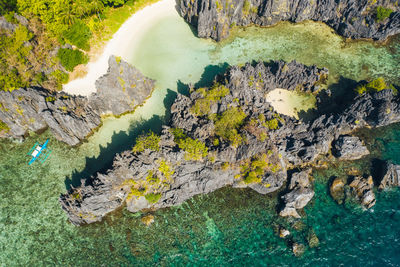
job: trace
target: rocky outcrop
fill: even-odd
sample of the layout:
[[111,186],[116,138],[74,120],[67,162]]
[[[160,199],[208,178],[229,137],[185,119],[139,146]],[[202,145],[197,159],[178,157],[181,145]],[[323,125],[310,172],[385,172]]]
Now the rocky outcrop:
[[400,186],[400,165],[396,165],[386,160],[384,169],[384,173],[379,185],[379,189],[384,190],[382,189],[387,189],[392,187],[396,187]]
[[[236,25],[241,26],[255,25],[266,26],[273,25],[280,21],[302,22],[300,21],[310,20],[323,22],[335,29],[337,33],[347,38],[359,39],[360,38],[369,38],[377,40],[383,40],[390,36],[400,32],[400,10],[395,0],[386,1],[382,0],[375,1],[361,0],[355,0],[337,1],[333,0],[321,1],[308,1],[296,0],[292,1],[284,0],[215,0],[210,1],[202,0],[179,0],[178,4],[181,16],[189,23],[196,28],[199,37],[207,38],[211,38],[218,41],[227,37],[231,28]],[[382,6],[389,8],[393,11],[388,18],[380,17],[377,13],[377,9]]]
[[352,136],[340,136],[339,138],[335,140],[333,146],[332,151],[335,157],[336,157],[341,160],[354,160],[359,159],[369,154],[369,152],[367,148],[358,137]]
[[[266,100],[266,93],[277,88],[315,92],[318,88],[318,84],[328,74],[326,70],[302,65],[294,62],[286,63],[280,62],[248,64],[242,67],[232,67],[224,75],[217,77],[213,87],[196,89],[188,96],[179,94],[171,108],[171,119],[169,126],[165,126],[159,137],[152,134],[141,137],[133,151],[126,151],[115,158],[113,168],[87,180],[81,187],[72,189],[60,197],[61,205],[68,215],[71,222],[77,225],[99,221],[108,213],[126,203],[128,210],[134,212],[142,209],[167,207],[179,204],[195,195],[210,192],[227,185],[240,188],[248,187],[264,195],[279,190],[287,180],[287,169],[309,166],[317,160],[319,156],[329,155],[332,141],[361,127],[377,127],[400,121],[399,99],[389,89],[373,94],[365,94],[356,97],[350,106],[339,113],[322,115],[310,122],[304,122],[276,113],[271,105]],[[294,173],[283,198],[284,208],[281,215],[299,216],[297,210],[302,208],[312,199],[314,192],[310,183],[309,170]],[[354,192],[362,193],[363,182],[353,184]],[[372,203],[369,196],[360,195],[361,200],[367,207]]]
[[277,144],[279,151],[288,162],[293,165],[302,165],[314,162],[318,156],[328,154],[332,141],[341,135],[348,134],[357,129],[368,126],[371,127],[379,127],[388,125],[400,121],[400,108],[398,96],[393,95],[392,90],[386,89],[379,92],[370,94],[364,94],[356,97],[351,105],[340,114],[322,115],[309,123],[295,124],[287,123],[280,129],[276,133]]
[[126,62],[115,56],[111,56],[108,62],[109,66],[107,74],[99,78],[96,82],[96,94],[91,95],[90,100],[91,104],[95,106],[104,113],[107,112],[117,116],[132,110],[137,106],[143,104],[150,95],[154,87],[154,81],[143,76],[140,71],[130,65]]
[[[114,56],[109,59],[110,67],[107,74],[97,83],[98,87],[98,92],[88,97],[74,96],[63,93],[56,93],[40,88],[22,88],[11,92],[5,91],[0,91],[0,121],[7,125],[8,129],[1,132],[0,136],[4,137],[20,139],[29,134],[30,131],[35,132],[50,128],[57,139],[71,145],[77,145],[89,135],[96,128],[101,124],[101,115],[111,113],[115,115],[119,115],[125,112],[133,111],[136,106],[142,104],[147,97],[149,97],[154,87],[154,81],[146,78],[142,75],[133,67],[122,61],[118,62]],[[122,83],[130,84],[130,87],[122,88],[111,81],[116,79]],[[135,82],[136,86],[132,86]]]
[[345,183],[340,177],[336,177],[332,182],[330,186],[330,194],[335,201],[339,204],[343,204],[345,200],[346,196],[346,192]]
[[314,196],[314,192],[309,176],[311,169],[310,169],[292,174],[292,176],[288,188],[288,192],[282,196],[282,200],[284,205],[282,209],[279,214],[283,217],[292,216],[290,217],[301,218],[297,211],[298,210],[304,208],[312,198]]
[[362,206],[368,209],[374,206],[376,202],[375,195],[373,191],[373,187],[374,185],[372,177],[370,176],[366,178],[359,176],[355,176],[349,185],[351,189],[351,193]]
[[15,30],[17,27],[17,25],[9,22],[4,16],[0,16],[0,30],[10,31],[11,32],[15,31]]
[[363,208],[368,209],[374,206],[376,202],[375,195],[373,190],[374,186],[374,182],[372,176],[364,176],[359,175],[355,176],[349,176],[345,184],[343,178],[337,177],[333,180],[330,186],[330,194],[335,201],[339,204],[354,203],[360,204]]

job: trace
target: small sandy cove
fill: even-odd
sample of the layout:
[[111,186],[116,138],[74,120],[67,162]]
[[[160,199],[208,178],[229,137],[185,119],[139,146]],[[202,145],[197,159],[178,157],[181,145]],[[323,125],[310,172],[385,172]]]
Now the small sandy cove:
[[107,72],[108,66],[108,60],[111,55],[116,55],[129,62],[132,52],[135,48],[135,46],[148,29],[161,18],[168,16],[177,12],[175,6],[176,5],[175,0],[162,0],[146,7],[132,15],[120,28],[113,36],[111,40],[108,42],[100,56],[96,57],[96,61],[90,61],[87,65],[87,73],[84,77],[73,80],[63,86],[63,91],[70,94],[87,96],[96,91],[95,86],[95,81]]
[[278,88],[273,90],[267,94],[266,99],[273,107],[278,113],[298,118],[298,111],[302,110],[306,111],[311,108],[314,108],[315,104],[315,98],[311,96],[304,96],[292,91],[290,91],[283,89]]

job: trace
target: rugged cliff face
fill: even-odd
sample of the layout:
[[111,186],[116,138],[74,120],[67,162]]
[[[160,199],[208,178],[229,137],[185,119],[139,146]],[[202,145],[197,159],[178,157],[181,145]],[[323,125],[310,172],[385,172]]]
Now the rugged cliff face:
[[[71,189],[68,193],[60,197],[60,202],[72,223],[78,225],[99,221],[108,213],[126,203],[128,210],[134,212],[147,208],[160,208],[179,204],[195,195],[210,192],[227,185],[238,187],[249,187],[262,194],[271,193],[281,188],[286,181],[288,168],[307,168],[321,156],[330,153],[332,142],[342,134],[347,134],[358,128],[368,126],[377,127],[400,121],[399,99],[393,95],[391,90],[384,90],[373,95],[364,94],[356,98],[352,104],[340,114],[323,115],[308,123],[276,113],[271,105],[266,101],[266,93],[277,88],[315,92],[319,83],[327,76],[327,70],[309,67],[296,63],[275,62],[270,64],[260,63],[254,65],[248,64],[243,67],[232,67],[209,88],[199,88],[191,92],[190,96],[178,95],[171,109],[171,121],[168,127],[164,127],[160,136],[149,134],[138,139],[133,151],[127,151],[116,157],[112,168],[105,174],[98,174],[87,181],[78,188]],[[292,174],[291,183],[284,201],[287,216],[299,216],[295,209],[300,209],[314,196],[309,171],[304,171],[297,174]]]
[[145,77],[136,69],[120,59],[110,56],[108,73],[99,79],[96,84],[97,92],[89,97],[73,96],[63,93],[56,93],[40,88],[28,88],[16,90],[10,92],[4,91],[0,91],[0,122],[2,126],[0,129],[0,137],[7,137],[21,139],[31,131],[35,132],[48,128],[52,131],[57,139],[71,145],[77,145],[83,140],[97,127],[101,124],[101,115],[106,114],[110,114],[119,115],[123,113],[133,111],[135,107],[142,104],[146,98],[150,96],[154,86],[154,81]]
[[[386,1],[382,0],[375,1],[367,0],[348,0],[344,1],[328,0],[324,1],[298,0],[291,1],[287,0],[179,0],[178,3],[182,17],[197,29],[199,37],[207,38],[211,38],[218,41],[227,37],[231,28],[236,25],[241,26],[255,25],[266,26],[273,25],[280,21],[300,22],[306,20],[310,20],[323,22],[327,24],[337,31],[337,33],[345,37],[354,39],[365,38],[371,38],[377,40],[384,40],[389,36],[400,32],[400,10],[395,0]],[[383,12],[383,7],[388,8],[394,12]]]

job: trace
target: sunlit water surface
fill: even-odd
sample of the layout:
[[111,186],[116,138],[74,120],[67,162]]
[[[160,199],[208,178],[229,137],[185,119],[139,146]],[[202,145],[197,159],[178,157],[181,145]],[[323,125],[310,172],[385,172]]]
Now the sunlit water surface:
[[[0,149],[0,266],[28,266],[53,265],[79,266],[142,265],[157,263],[168,265],[241,265],[253,263],[257,265],[336,265],[340,264],[361,265],[399,265],[400,261],[398,240],[400,232],[400,193],[396,190],[378,194],[377,206],[367,212],[335,204],[327,193],[326,182],[332,176],[342,172],[347,167],[339,164],[327,170],[314,172],[316,195],[306,209],[303,230],[295,231],[295,241],[304,242],[306,232],[313,229],[320,239],[320,247],[310,250],[301,258],[295,258],[286,244],[273,233],[278,223],[286,223],[275,215],[277,195],[263,196],[249,190],[226,188],[205,196],[198,196],[180,206],[154,212],[156,222],[148,228],[139,221],[143,213],[130,214],[124,208],[108,216],[103,222],[83,227],[72,227],[58,202],[58,197],[69,185],[80,185],[80,179],[108,167],[115,154],[130,148],[138,134],[149,129],[157,132],[168,116],[167,111],[177,91],[186,91],[188,83],[206,85],[215,74],[223,72],[228,64],[241,64],[254,60],[293,60],[328,68],[331,74],[329,81],[330,88],[335,90],[335,83],[348,79],[357,80],[384,76],[387,80],[398,84],[400,61],[399,41],[394,40],[384,47],[361,41],[347,43],[323,24],[307,22],[295,25],[282,23],[275,27],[262,29],[253,27],[235,30],[230,39],[218,44],[211,41],[198,39],[180,17],[174,16],[160,20],[142,37],[131,56],[131,62],[145,74],[158,82],[151,99],[134,113],[115,119],[105,119],[104,124],[87,142],[77,148],[71,148],[57,141],[48,133],[32,136],[22,143],[1,141]],[[394,126],[367,134],[370,149],[376,152],[367,160],[355,164],[368,171],[370,158],[392,159],[400,165],[400,126]],[[37,140],[42,141],[49,137],[52,154],[45,164],[28,166],[26,153]]]

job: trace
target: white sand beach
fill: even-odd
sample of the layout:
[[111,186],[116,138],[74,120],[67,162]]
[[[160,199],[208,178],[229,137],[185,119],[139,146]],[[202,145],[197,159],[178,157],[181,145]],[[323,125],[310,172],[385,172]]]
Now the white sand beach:
[[311,95],[309,96],[299,94],[295,92],[284,89],[277,88],[268,93],[266,99],[274,108],[276,112],[293,117],[298,118],[298,112],[302,110],[307,111],[307,110],[315,107],[315,101],[316,103],[315,97]]
[[90,61],[87,65],[87,73],[84,77],[73,80],[63,86],[63,91],[70,94],[87,96],[96,91],[95,86],[95,82],[98,78],[106,73],[108,68],[108,60],[111,55],[116,55],[129,62],[131,56],[135,46],[138,42],[143,34],[155,23],[160,19],[166,16],[172,15],[177,12],[175,7],[176,3],[175,0],[162,0],[149,6],[148,6],[132,15],[120,28],[113,36],[111,40],[108,42],[100,56],[96,58],[96,61]]

